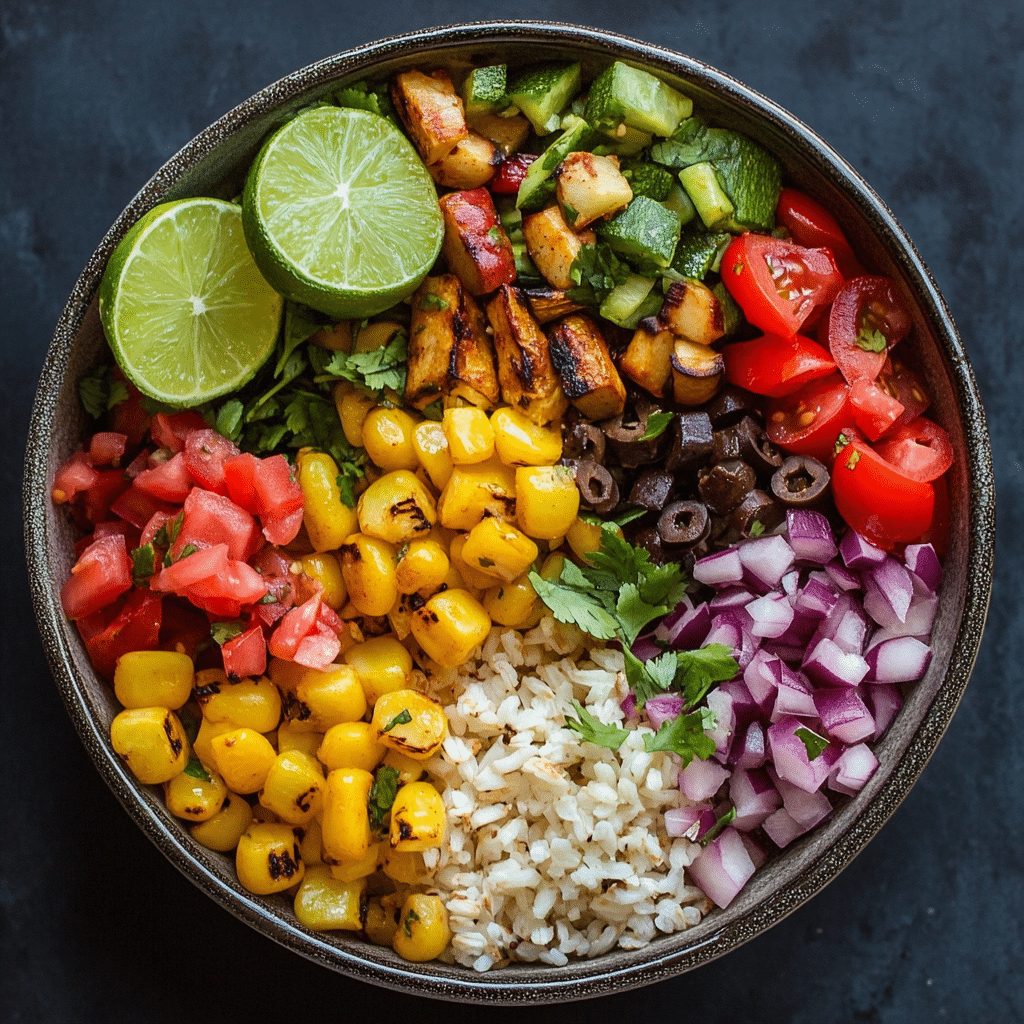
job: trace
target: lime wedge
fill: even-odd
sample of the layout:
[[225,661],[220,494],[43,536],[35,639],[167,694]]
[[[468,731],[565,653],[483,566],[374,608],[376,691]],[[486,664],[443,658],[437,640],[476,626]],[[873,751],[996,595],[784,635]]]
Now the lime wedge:
[[366,317],[388,308],[414,292],[439,254],[444,226],[433,181],[408,139],[386,119],[363,110],[323,106],[309,109],[285,124],[266,142],[250,170],[243,197],[243,223],[248,244],[263,275],[285,296],[338,318]]
[[108,342],[121,369],[143,394],[175,406],[195,405],[235,390],[251,378],[274,349],[284,300],[261,276],[245,243],[240,206],[216,199],[195,198],[160,204],[135,223],[117,247],[106,268],[99,291],[99,311]]

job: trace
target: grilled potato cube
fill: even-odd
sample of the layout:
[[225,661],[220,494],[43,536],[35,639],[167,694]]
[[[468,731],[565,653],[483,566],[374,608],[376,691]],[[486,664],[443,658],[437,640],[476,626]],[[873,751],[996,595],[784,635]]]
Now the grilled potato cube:
[[397,112],[425,163],[433,164],[469,135],[463,104],[446,72],[439,70],[428,76],[416,69],[395,76],[391,89],[391,97]]
[[507,156],[520,150],[528,137],[530,129],[529,121],[521,115],[507,116],[496,114],[483,114],[469,119],[470,129],[494,144]]
[[516,276],[514,252],[496,210],[490,194],[484,187],[471,190],[448,193],[439,200],[445,227],[442,250],[450,268],[472,295],[482,295],[492,291],[501,285],[514,281]]
[[716,392],[724,374],[724,357],[708,347],[680,338],[675,338],[671,363],[674,399],[679,405],[693,406],[700,405],[710,400]]
[[527,301],[534,318],[541,324],[547,323],[573,312],[584,309],[583,305],[569,298],[565,290],[549,288],[524,289],[523,294]]
[[539,212],[523,217],[523,235],[527,250],[538,271],[554,288],[565,290],[575,286],[570,273],[573,262],[584,244],[594,244],[596,237],[592,231],[584,230],[578,233],[571,229],[558,205],[554,204]]
[[658,319],[676,336],[707,347],[727,334],[725,311],[719,298],[704,283],[694,280],[676,281],[669,287]]
[[500,160],[496,146],[489,140],[471,131],[468,136],[457,144],[437,161],[428,166],[429,173],[440,186],[458,189],[474,189],[485,185],[494,175]]
[[502,397],[507,404],[521,410],[535,423],[544,424],[559,418],[567,409],[568,403],[552,363],[548,339],[530,313],[520,290],[504,284],[486,308],[493,331]]
[[555,170],[557,182],[556,196],[570,226],[577,233],[596,220],[609,216],[625,208],[633,198],[632,188],[619,169],[618,160],[614,157],[596,155],[588,152],[575,152],[569,154]]
[[675,336],[668,330],[661,327],[657,320],[641,320],[619,364],[621,370],[637,384],[656,397],[663,397],[672,372],[671,361]]
[[575,313],[561,319],[548,329],[551,359],[568,400],[590,421],[600,421],[618,415],[625,408],[626,392],[625,386],[612,360],[606,343],[595,320],[587,314]]

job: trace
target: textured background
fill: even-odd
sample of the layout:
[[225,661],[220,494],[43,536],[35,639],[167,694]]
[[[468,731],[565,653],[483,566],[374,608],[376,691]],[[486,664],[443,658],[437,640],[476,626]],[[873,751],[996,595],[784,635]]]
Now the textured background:
[[[1017,1],[721,0],[713,4],[538,3],[461,5],[394,0],[380,7],[314,0],[279,2],[2,0],[0,4],[0,363],[2,431],[11,440],[2,461],[3,621],[0,631],[2,828],[5,838],[0,865],[0,1016],[4,1022],[150,1022],[401,1018],[462,1023],[486,1013],[493,1021],[681,1016],[707,1024],[751,1019],[786,1022],[1019,1021],[1024,1019],[1024,763],[1020,658],[1024,630],[1012,596],[1022,564],[1021,410],[1024,258],[1015,240],[1024,225],[1024,140],[1017,129],[1024,106],[1024,10]],[[670,982],[592,1003],[531,1011],[449,1007],[360,985],[309,964],[240,924],[181,877],[131,823],[88,761],[50,679],[30,609],[19,518],[21,463],[31,400],[52,329],[80,269],[116,216],[146,179],[194,134],[253,92],[289,71],[347,47],[413,28],[500,16],[583,22],[671,47],[709,62],[776,100],[832,143],[873,185],[915,241],[959,324],[988,409],[999,492],[998,574],[986,637],[971,687],[935,757],[904,804],[869,847],[830,887],[773,930],[722,960]]]

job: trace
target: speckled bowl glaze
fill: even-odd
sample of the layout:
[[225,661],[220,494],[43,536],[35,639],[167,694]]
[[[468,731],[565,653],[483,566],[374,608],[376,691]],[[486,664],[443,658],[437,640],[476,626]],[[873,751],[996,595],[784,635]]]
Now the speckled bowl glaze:
[[[866,182],[818,136],[778,106],[710,66],[671,51],[601,31],[552,23],[498,22],[444,27],[391,38],[328,58],[270,85],[211,125],[157,171],[118,218],[80,275],[57,326],[41,377],[30,428],[25,475],[25,536],[36,613],[50,664],[70,714],[99,771],[139,826],[182,872],[229,911],[269,937],[321,965],[374,984],[436,998],[506,1004],[576,1000],[663,980],[719,957],[781,920],[833,879],[876,833],[910,790],[948,725],[967,684],[980,642],[992,583],[994,543],[994,481],[985,418],[972,372],[945,303],[908,237]],[[618,951],[561,968],[521,964],[483,974],[438,963],[411,965],[388,951],[336,933],[313,933],[298,925],[285,898],[260,899],[245,892],[234,877],[233,861],[199,846],[165,808],[160,791],[137,783],[109,746],[109,723],[119,708],[108,686],[95,676],[75,629],[62,615],[58,591],[73,562],[74,529],[48,498],[55,470],[80,441],[86,425],[76,397],[76,379],[104,353],[95,297],[106,261],[131,224],[159,201],[196,195],[237,196],[247,167],[267,133],[302,107],[352,79],[386,76],[406,68],[570,58],[580,60],[589,76],[613,59],[645,65],[690,96],[709,119],[747,132],[780,158],[787,181],[809,192],[834,212],[855,246],[880,272],[893,276],[914,315],[913,355],[935,400],[931,412],[949,431],[957,456],[950,476],[953,523],[931,665],[924,680],[910,688],[905,706],[876,750],[881,767],[860,795],[848,801],[827,821],[761,869],[727,910],[716,910],[690,931],[660,938],[642,951]]]

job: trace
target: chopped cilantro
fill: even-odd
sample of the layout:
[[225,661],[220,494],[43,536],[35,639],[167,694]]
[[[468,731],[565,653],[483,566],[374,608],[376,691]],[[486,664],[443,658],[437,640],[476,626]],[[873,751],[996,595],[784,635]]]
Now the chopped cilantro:
[[406,935],[411,938],[412,934],[412,923],[420,921],[419,915],[413,910],[411,909],[406,912],[403,922],[403,929]]
[[602,723],[592,716],[578,701],[574,699],[573,704],[579,717],[577,720],[566,716],[565,725],[582,736],[584,740],[611,750],[617,750],[628,735],[628,730]]
[[387,388],[400,392],[404,390],[406,373],[407,331],[398,329],[384,347],[368,352],[347,353],[339,351],[331,352],[311,345],[309,354],[315,375],[313,383],[334,382],[343,379],[364,387],[373,392],[380,392]]
[[600,242],[595,245],[583,245],[570,267],[570,276],[576,287],[567,290],[567,297],[582,304],[596,306],[618,285],[623,283],[628,279],[630,272],[628,266],[619,259],[607,244]]
[[487,236],[494,244],[499,244],[502,238],[503,233],[501,227],[496,224],[487,230]]
[[374,780],[368,795],[368,810],[371,829],[380,829],[393,804],[398,788],[400,774],[398,770],[389,766],[380,766],[375,773]]
[[192,752],[184,769],[184,774],[201,781],[209,783],[213,783],[213,778],[205,768],[198,757]]
[[440,422],[443,418],[443,404],[441,399],[438,399],[428,405],[422,410],[423,418]]
[[715,752],[715,741],[708,736],[705,730],[715,727],[716,719],[710,709],[705,707],[688,714],[684,713],[672,720],[664,723],[654,735],[646,734],[643,739],[646,752],[665,751],[676,753],[681,757],[684,768],[695,757],[703,761]]
[[756,538],[762,536],[766,529],[765,525],[758,520],[754,520],[749,527],[748,534],[750,538]]
[[644,432],[638,440],[642,442],[655,439],[660,436],[667,428],[672,421],[673,415],[671,412],[658,411],[653,413],[649,416],[646,428]]
[[132,570],[133,582],[137,585],[141,585],[150,579],[157,571],[156,551],[152,542],[131,550],[131,555],[133,566]]
[[824,750],[829,746],[829,740],[823,737],[806,727],[800,727],[795,730],[795,735],[800,738],[804,745],[807,753],[808,759],[812,761],[819,757]]
[[731,807],[728,811],[723,814],[700,840],[700,846],[708,846],[726,827],[734,821],[737,816],[737,811],[735,807]]
[[406,724],[412,721],[412,717],[408,709],[404,709],[388,721],[381,731],[385,733],[389,732],[399,725]]
[[91,371],[80,378],[78,382],[79,397],[85,411],[94,418],[99,418],[116,405],[129,397],[126,383],[113,377],[113,367],[106,365]]
[[232,639],[240,635],[243,631],[243,623],[237,621],[227,621],[215,622],[211,624],[210,634],[212,638],[218,645],[222,646]]
[[444,311],[449,308],[449,303],[433,292],[427,292],[421,299],[419,303],[419,309],[425,311],[431,310]]
[[384,83],[372,86],[363,79],[336,92],[333,97],[338,106],[361,109],[377,114],[391,121],[396,127],[400,127],[388,93],[388,85]]

